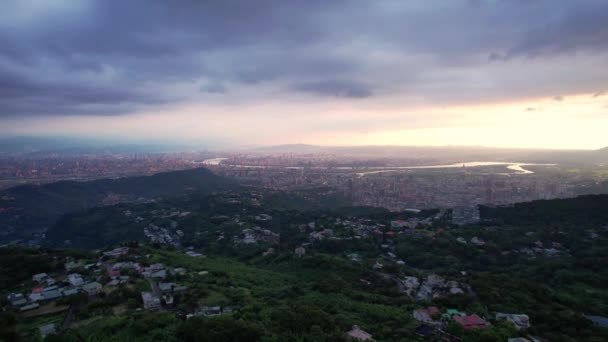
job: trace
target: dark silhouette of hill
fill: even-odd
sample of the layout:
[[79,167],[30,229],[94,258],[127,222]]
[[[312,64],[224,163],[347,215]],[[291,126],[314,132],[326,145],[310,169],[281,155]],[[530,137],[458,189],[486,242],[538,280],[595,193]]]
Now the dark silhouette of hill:
[[574,224],[592,224],[605,225],[608,220],[608,195],[586,195],[573,198],[542,200],[520,203],[508,206],[492,207],[480,206],[482,219],[497,220],[509,224],[517,225],[520,224],[565,224],[569,223]]
[[216,191],[236,188],[236,183],[223,177],[218,176],[203,167],[189,170],[159,173],[151,176],[130,177],[115,179],[104,179],[86,182],[64,181],[43,185],[24,185],[10,188],[0,192],[0,208],[5,208],[0,213],[0,233],[12,232],[9,237],[14,235],[21,236],[51,226],[61,215],[74,211],[87,208],[122,202],[141,202],[173,197],[188,193],[197,193],[208,194]]

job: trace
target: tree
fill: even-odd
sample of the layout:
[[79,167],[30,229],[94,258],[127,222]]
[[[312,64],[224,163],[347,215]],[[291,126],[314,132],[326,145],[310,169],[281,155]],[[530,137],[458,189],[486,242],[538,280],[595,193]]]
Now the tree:
[[0,341],[14,341],[18,340],[18,335],[16,329],[16,319],[14,315],[7,313],[0,313]]
[[258,328],[243,321],[237,320],[230,317],[202,318],[196,317],[183,322],[177,329],[177,336],[180,341],[191,342],[200,341],[203,336],[205,341],[214,342],[254,342],[260,339],[261,334]]

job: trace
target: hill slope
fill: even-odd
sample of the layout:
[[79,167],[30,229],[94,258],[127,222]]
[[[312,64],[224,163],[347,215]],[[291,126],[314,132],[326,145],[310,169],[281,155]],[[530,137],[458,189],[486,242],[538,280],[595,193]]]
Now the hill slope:
[[204,168],[162,173],[150,176],[132,177],[116,179],[105,179],[86,182],[64,181],[39,186],[31,185],[24,185],[8,189],[0,193],[0,232],[3,236],[0,240],[7,240],[22,237],[50,226],[62,215],[80,209],[124,202],[142,202],[178,196],[185,193],[198,193],[207,194],[215,191],[235,188],[236,184],[225,178],[216,175]]
[[562,224],[566,223],[589,224],[605,224],[608,220],[608,195],[586,195],[573,198],[545,200],[539,200],[530,202],[518,203],[511,206],[491,207],[481,206],[481,215],[483,219],[496,220],[509,224]]

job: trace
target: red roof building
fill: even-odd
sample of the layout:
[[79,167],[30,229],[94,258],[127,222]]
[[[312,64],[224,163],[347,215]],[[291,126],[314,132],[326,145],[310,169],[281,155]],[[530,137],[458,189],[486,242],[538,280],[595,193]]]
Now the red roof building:
[[474,315],[463,316],[459,316],[457,315],[453,316],[453,319],[462,326],[464,330],[470,330],[475,328],[480,329],[484,329],[488,326],[488,322],[487,322],[477,315],[473,314]]
[[108,276],[112,278],[117,277],[119,277],[121,275],[119,270],[114,270],[110,268],[108,270]]
[[438,308],[434,306],[431,306],[426,309],[426,310],[429,315],[432,316],[440,315],[441,313],[441,312]]

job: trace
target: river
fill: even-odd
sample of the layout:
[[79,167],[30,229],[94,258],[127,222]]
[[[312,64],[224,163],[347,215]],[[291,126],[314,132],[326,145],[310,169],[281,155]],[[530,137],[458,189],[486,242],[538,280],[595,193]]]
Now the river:
[[[226,165],[230,167],[259,169],[270,168],[301,169],[309,168],[310,169],[328,169],[349,171],[368,170],[370,171],[355,172],[357,175],[362,176],[373,174],[389,172],[394,172],[402,170],[429,169],[462,168],[466,168],[486,166],[505,166],[505,168],[516,172],[510,173],[498,173],[501,174],[532,174],[535,172],[523,167],[526,166],[554,166],[557,164],[543,164],[533,163],[511,162],[499,162],[478,161],[474,162],[470,162],[447,164],[432,165],[412,166],[397,166],[391,167],[387,166],[369,167],[332,167],[332,168],[321,166],[306,167],[298,166],[279,166],[275,167],[271,166],[249,165]],[[220,165],[223,160],[227,160],[229,158],[215,158],[205,160],[201,163],[205,165],[215,166]]]

